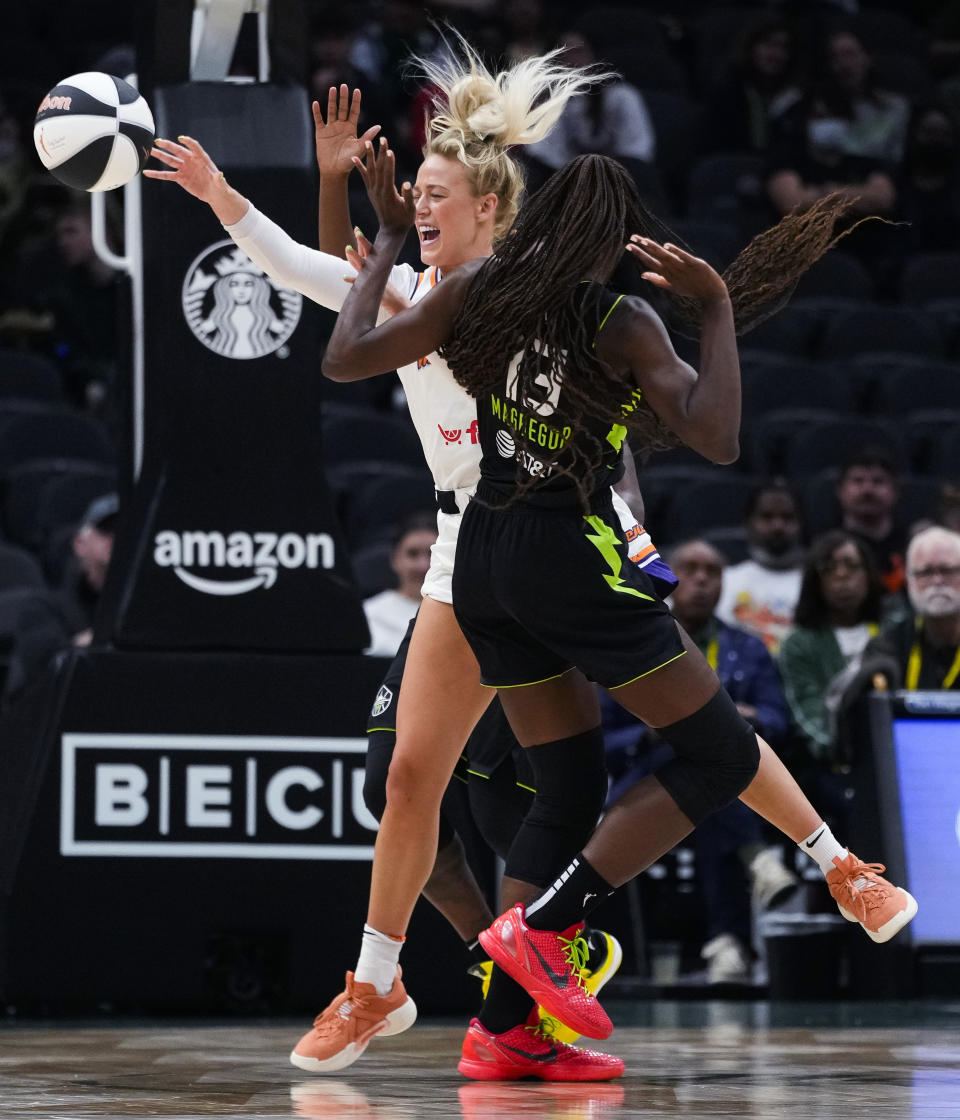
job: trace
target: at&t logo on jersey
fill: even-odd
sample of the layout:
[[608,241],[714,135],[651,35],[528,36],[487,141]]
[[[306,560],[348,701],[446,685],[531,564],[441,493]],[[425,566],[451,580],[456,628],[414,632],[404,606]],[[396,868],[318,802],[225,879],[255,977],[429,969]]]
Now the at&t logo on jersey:
[[[175,531],[163,530],[155,536],[153,558],[158,567],[170,568],[183,583],[201,593],[222,596],[241,595],[260,588],[269,589],[275,584],[280,569],[332,569],[335,564],[334,540],[326,533],[307,534],[264,532]],[[196,573],[197,568],[214,572],[219,578],[212,579]],[[251,574],[239,575],[244,570]]]
[[242,360],[258,358],[277,352],[279,357],[287,356],[284,344],[296,327],[301,316],[302,298],[300,294],[275,284],[230,239],[209,246],[195,258],[187,270],[182,289],[182,305],[187,323],[195,337],[205,346],[224,357]]

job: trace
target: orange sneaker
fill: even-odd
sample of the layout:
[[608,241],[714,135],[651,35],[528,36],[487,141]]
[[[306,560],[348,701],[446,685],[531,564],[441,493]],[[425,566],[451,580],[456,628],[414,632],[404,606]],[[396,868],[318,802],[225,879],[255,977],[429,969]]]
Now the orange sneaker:
[[850,851],[844,859],[834,859],[836,870],[827,873],[826,878],[831,893],[843,917],[852,922],[859,922],[871,939],[878,943],[886,942],[914,917],[918,908],[917,901],[906,891],[890,883],[878,874],[886,869],[883,864],[864,864]]
[[315,1020],[313,1028],[297,1044],[290,1055],[291,1063],[301,1069],[313,1072],[333,1072],[347,1067],[359,1058],[372,1038],[378,1035],[387,1036],[398,1034],[412,1026],[417,1016],[416,1004],[405,992],[399,969],[391,991],[385,997],[378,996],[374,985],[356,982],[352,972],[346,973],[346,987]]

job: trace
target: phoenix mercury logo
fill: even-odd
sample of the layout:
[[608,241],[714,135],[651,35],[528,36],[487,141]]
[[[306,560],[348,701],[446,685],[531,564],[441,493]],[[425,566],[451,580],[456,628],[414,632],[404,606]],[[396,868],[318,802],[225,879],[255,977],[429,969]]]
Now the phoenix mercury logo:
[[[178,579],[197,592],[219,596],[236,596],[261,588],[268,589],[274,586],[280,569],[333,569],[335,560],[334,542],[327,533],[306,534],[265,532],[174,531],[166,530],[157,533],[154,542],[153,560],[160,567],[171,568]],[[189,569],[199,569],[215,572],[220,578],[209,578]],[[237,577],[224,579],[223,574]],[[252,573],[240,576],[242,570]]]
[[213,244],[196,257],[187,270],[182,289],[182,305],[187,323],[195,337],[205,346],[224,357],[243,360],[263,357],[275,352],[281,357],[286,357],[285,343],[299,323],[302,306],[300,294],[277,285],[237,247],[231,239]]

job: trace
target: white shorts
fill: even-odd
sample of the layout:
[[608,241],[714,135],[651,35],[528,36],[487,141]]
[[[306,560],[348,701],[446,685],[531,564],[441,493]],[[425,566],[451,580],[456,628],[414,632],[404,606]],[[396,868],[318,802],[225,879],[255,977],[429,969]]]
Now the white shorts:
[[429,568],[422,587],[421,595],[448,604],[452,604],[452,579],[458,535],[463,511],[475,487],[470,487],[454,491],[457,507],[460,512],[451,515],[438,510],[437,516],[438,538],[431,548],[431,559]]

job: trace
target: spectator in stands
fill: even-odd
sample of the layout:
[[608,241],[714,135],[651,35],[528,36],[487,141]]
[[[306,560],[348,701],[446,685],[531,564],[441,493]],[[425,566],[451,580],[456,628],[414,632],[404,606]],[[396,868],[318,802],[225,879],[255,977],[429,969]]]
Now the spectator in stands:
[[802,558],[801,525],[798,500],[785,482],[774,480],[757,485],[748,498],[745,524],[748,542],[749,559],[728,568],[724,576],[722,596],[717,611],[718,616],[728,624],[739,626],[761,637],[771,654],[775,654],[793,619],[793,611],[800,591]]
[[[649,164],[655,161],[655,135],[653,125],[641,92],[627,81],[612,79],[594,90],[571,99],[550,135],[527,149],[526,154],[534,165],[539,162],[551,172],[562,167],[575,157],[585,153],[598,153],[613,157],[630,169],[634,163]],[[566,50],[562,60],[572,67],[589,66],[598,61],[594,48],[582,29],[570,29],[561,36],[560,43]]]
[[[698,875],[707,914],[707,938],[702,951],[711,983],[748,982],[752,967],[750,927],[750,888],[759,907],[768,908],[795,888],[798,879],[783,866],[782,858],[764,843],[764,822],[738,799],[697,827],[693,835]],[[708,542],[694,540],[675,547],[667,559],[680,581],[670,600],[674,615],[703,652],[742,715],[775,747],[787,731],[787,707],[775,664],[760,639],[720,620],[714,613],[721,594],[724,563],[722,555]],[[609,706],[606,710],[608,764],[612,771],[628,767],[615,776],[608,803],[673,752],[640,723],[618,720]]]
[[405,634],[409,623],[419,608],[423,581],[429,568],[431,548],[437,539],[437,527],[436,514],[430,511],[422,511],[406,517],[398,526],[390,556],[390,565],[397,578],[397,586],[383,591],[364,600],[363,606],[371,636],[371,644],[365,652],[371,655],[394,657]]
[[839,695],[846,682],[843,671],[857,660],[871,638],[878,633],[884,591],[872,553],[861,538],[839,528],[822,535],[812,545],[804,568],[800,594],[794,614],[794,626],[780,647],[779,664],[786,696],[802,752],[794,765],[797,778],[837,827],[849,826],[846,816],[853,796],[848,751],[841,742],[837,719]]
[[33,588],[18,595],[7,593],[0,595],[0,640],[6,639],[8,651],[6,659],[8,670],[2,688],[3,703],[12,702],[39,675],[55,653],[72,645],[85,646],[91,642],[94,616],[104,584],[113,546],[114,529],[119,507],[117,494],[106,494],[95,500],[85,512],[72,540],[73,560],[64,586],[56,593]]
[[908,126],[904,155],[897,171],[897,217],[906,224],[898,227],[895,245],[902,258],[913,253],[960,249],[960,136],[957,123],[944,106],[928,102],[914,108]]
[[771,140],[772,122],[798,101],[801,95],[796,79],[797,42],[790,24],[780,14],[762,13],[749,21],[738,37],[730,64],[715,89],[709,91],[704,108],[703,129],[703,149],[708,152],[766,152]]
[[920,532],[909,543],[906,561],[906,585],[913,616],[884,628],[864,649],[858,676],[844,700],[873,681],[878,672],[887,679],[888,687],[925,690],[960,690],[960,533],[935,525]]
[[872,552],[885,589],[892,594],[900,592],[904,584],[904,556],[907,537],[906,528],[897,521],[897,506],[900,490],[897,469],[889,452],[882,446],[865,446],[854,451],[843,463],[836,491],[841,511],[840,527],[860,538]]
[[111,557],[119,508],[119,496],[115,493],[108,493],[98,498],[89,505],[71,542],[72,558],[61,593],[65,617],[75,645],[87,645],[91,641],[95,613],[103,590]]
[[[891,168],[902,156],[909,108],[905,97],[875,87],[870,58],[854,31],[835,27],[823,36],[817,48],[813,75],[800,101],[779,119],[769,155],[767,190],[776,213],[785,214],[795,207],[809,207],[816,199],[840,190],[857,199],[849,215],[853,220],[865,214],[890,215],[894,212],[896,193]],[[862,250],[872,249],[873,231],[864,230],[844,246],[849,252],[858,241]]]
[[65,389],[79,408],[98,410],[114,383],[117,369],[118,337],[118,273],[97,255],[93,247],[89,201],[84,197],[75,200],[56,217],[54,241],[63,267],[42,298],[45,307],[53,313],[55,346],[62,361]]

